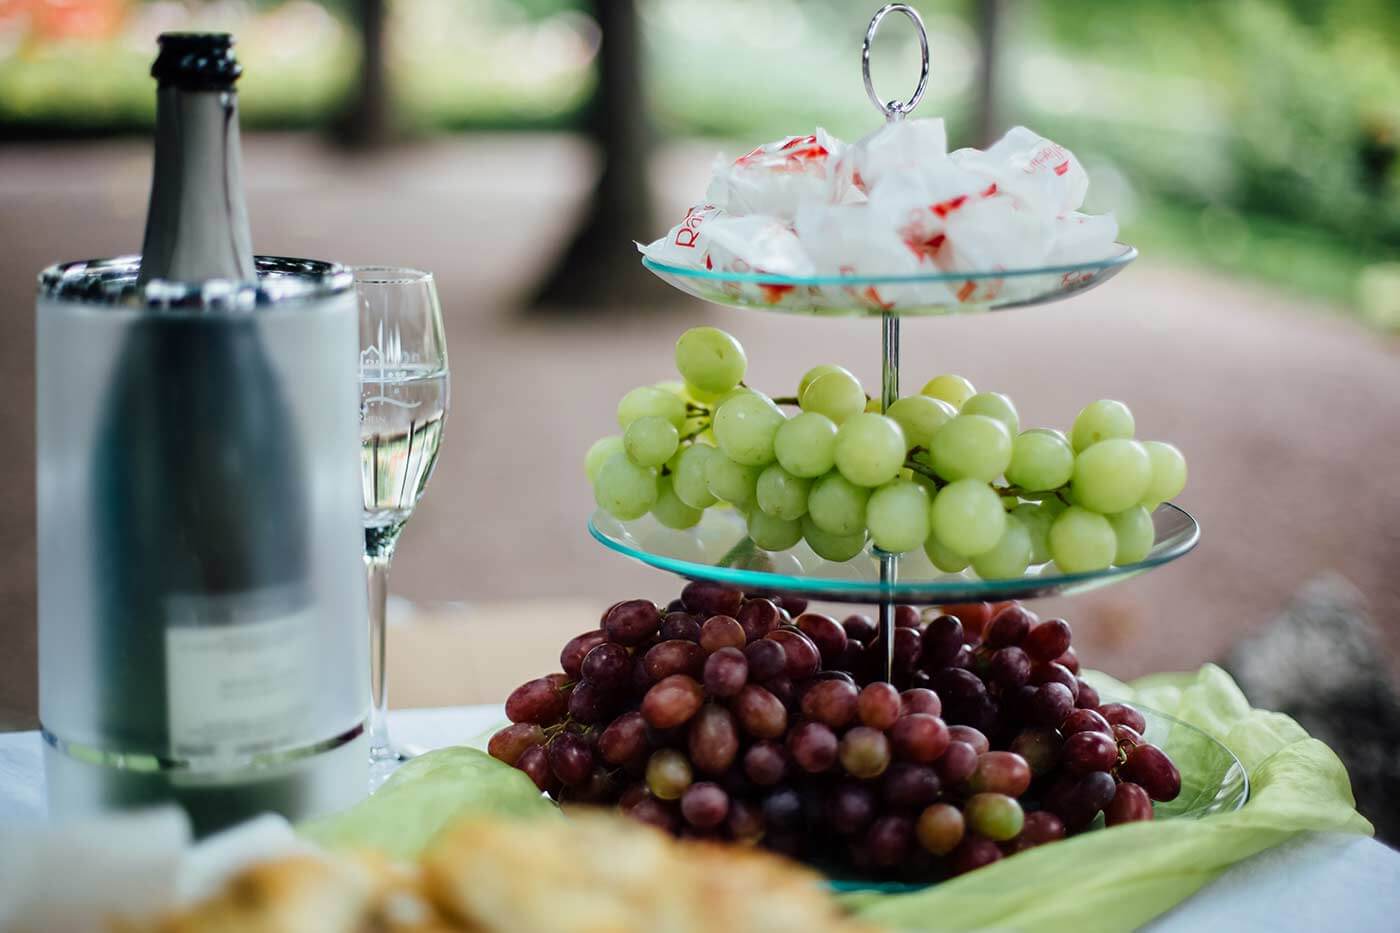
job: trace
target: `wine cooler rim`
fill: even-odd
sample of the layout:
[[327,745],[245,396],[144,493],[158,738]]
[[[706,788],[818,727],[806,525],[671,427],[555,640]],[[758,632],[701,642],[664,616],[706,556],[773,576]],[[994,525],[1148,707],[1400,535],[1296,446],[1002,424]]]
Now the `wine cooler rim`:
[[158,280],[137,286],[141,258],[138,254],[117,257],[60,262],[47,267],[38,276],[38,297],[92,305],[167,312],[245,311],[311,302],[350,292],[355,287],[351,268],[336,262],[291,257],[255,256],[256,282],[217,280],[193,283]]

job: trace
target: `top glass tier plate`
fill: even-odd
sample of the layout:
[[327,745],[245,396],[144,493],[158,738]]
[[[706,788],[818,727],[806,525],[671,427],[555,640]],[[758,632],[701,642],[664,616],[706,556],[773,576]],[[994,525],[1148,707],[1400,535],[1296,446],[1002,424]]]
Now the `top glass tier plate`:
[[1065,573],[1051,564],[1031,568],[1023,578],[981,581],[969,572],[948,575],[935,568],[920,549],[900,556],[894,581],[882,583],[880,555],[872,549],[848,561],[838,563],[821,559],[803,542],[786,551],[774,553],[759,549],[748,539],[743,516],[730,508],[705,509],[700,523],[684,532],[665,528],[650,515],[624,524],[599,509],[590,519],[589,529],[594,538],[609,548],[648,565],[692,579],[720,582],[749,592],[799,596],[837,602],[876,603],[886,600],[938,604],[1036,598],[1079,593],[1129,578],[1188,553],[1199,541],[1199,528],[1192,516],[1169,502],[1153,512],[1156,541],[1147,557],[1140,562],[1087,573]]
[[917,275],[791,277],[757,272],[748,273],[726,272],[668,265],[644,258],[643,265],[669,284],[686,293],[709,302],[750,309],[825,316],[937,316],[1008,309],[1058,301],[1088,291],[1113,277],[1138,255],[1136,248],[1118,243],[1115,253],[1097,261],[1047,267]]

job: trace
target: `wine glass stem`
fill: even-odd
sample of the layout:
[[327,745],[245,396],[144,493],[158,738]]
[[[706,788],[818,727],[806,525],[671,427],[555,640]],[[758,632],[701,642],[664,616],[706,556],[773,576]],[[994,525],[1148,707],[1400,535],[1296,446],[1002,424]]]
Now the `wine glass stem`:
[[370,755],[373,760],[395,758],[388,734],[387,716],[386,622],[388,574],[393,550],[380,553],[370,553],[365,555],[371,657],[370,662],[372,708],[370,715]]

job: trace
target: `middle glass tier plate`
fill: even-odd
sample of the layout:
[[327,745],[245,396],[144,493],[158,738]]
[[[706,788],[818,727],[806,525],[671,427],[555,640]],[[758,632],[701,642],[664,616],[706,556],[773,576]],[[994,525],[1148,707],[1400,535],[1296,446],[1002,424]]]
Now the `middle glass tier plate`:
[[645,564],[692,579],[719,582],[755,593],[786,594],[839,602],[874,603],[886,600],[941,604],[1035,598],[1083,592],[1139,574],[1188,553],[1199,541],[1199,528],[1192,516],[1169,502],[1153,512],[1156,540],[1148,556],[1140,562],[1084,573],[1065,573],[1051,563],[1031,568],[1024,577],[983,581],[970,573],[946,574],[933,566],[921,549],[899,556],[894,581],[881,581],[881,555],[873,549],[846,562],[832,562],[819,557],[803,542],[784,552],[769,552],[758,548],[748,539],[744,517],[730,508],[706,509],[699,524],[687,530],[666,529],[650,515],[624,523],[599,510],[589,520],[589,532],[603,545]]
[[664,264],[645,257],[642,264],[673,287],[708,302],[750,309],[834,317],[898,315],[903,316],[939,316],[1023,307],[1061,300],[1094,288],[1111,278],[1139,255],[1134,247],[1117,243],[1112,254],[1093,261],[1031,268],[1009,268],[972,272],[932,272],[913,275],[823,275],[795,277],[759,272],[729,272]]

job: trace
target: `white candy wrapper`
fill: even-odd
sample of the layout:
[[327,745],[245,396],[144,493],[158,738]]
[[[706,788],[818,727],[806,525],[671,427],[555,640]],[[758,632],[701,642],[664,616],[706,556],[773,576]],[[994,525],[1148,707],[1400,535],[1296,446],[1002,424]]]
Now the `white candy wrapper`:
[[[815,204],[804,207],[798,214],[796,228],[798,239],[808,251],[820,275],[857,276],[913,276],[928,271],[917,252],[908,248],[901,240],[896,227],[867,204],[832,205]],[[822,306],[838,311],[856,307],[877,311],[901,307],[929,306],[947,302],[950,294],[940,282],[911,285],[884,283],[859,286],[832,285],[819,288]]]
[[955,164],[996,184],[1002,192],[1022,201],[1032,210],[1057,216],[1076,211],[1082,206],[1088,187],[1087,173],[1072,152],[1022,126],[1013,128],[987,150],[963,149],[953,152],[949,157]]
[[887,124],[847,148],[838,163],[836,173],[839,185],[847,185],[862,196],[885,182],[920,175],[930,168],[946,162],[948,156],[945,124],[941,118],[902,121]]
[[819,127],[814,134],[789,137],[760,146],[731,162],[717,161],[706,196],[706,202],[727,212],[738,215],[762,214],[788,221],[793,220],[800,205],[815,201],[840,201],[842,193],[834,170],[847,146]]
[[646,245],[638,244],[638,249],[648,258],[664,264],[722,272],[762,272],[786,276],[810,276],[814,270],[812,263],[790,225],[776,218],[762,215],[734,216],[713,205],[690,207],[684,220],[664,236]]

